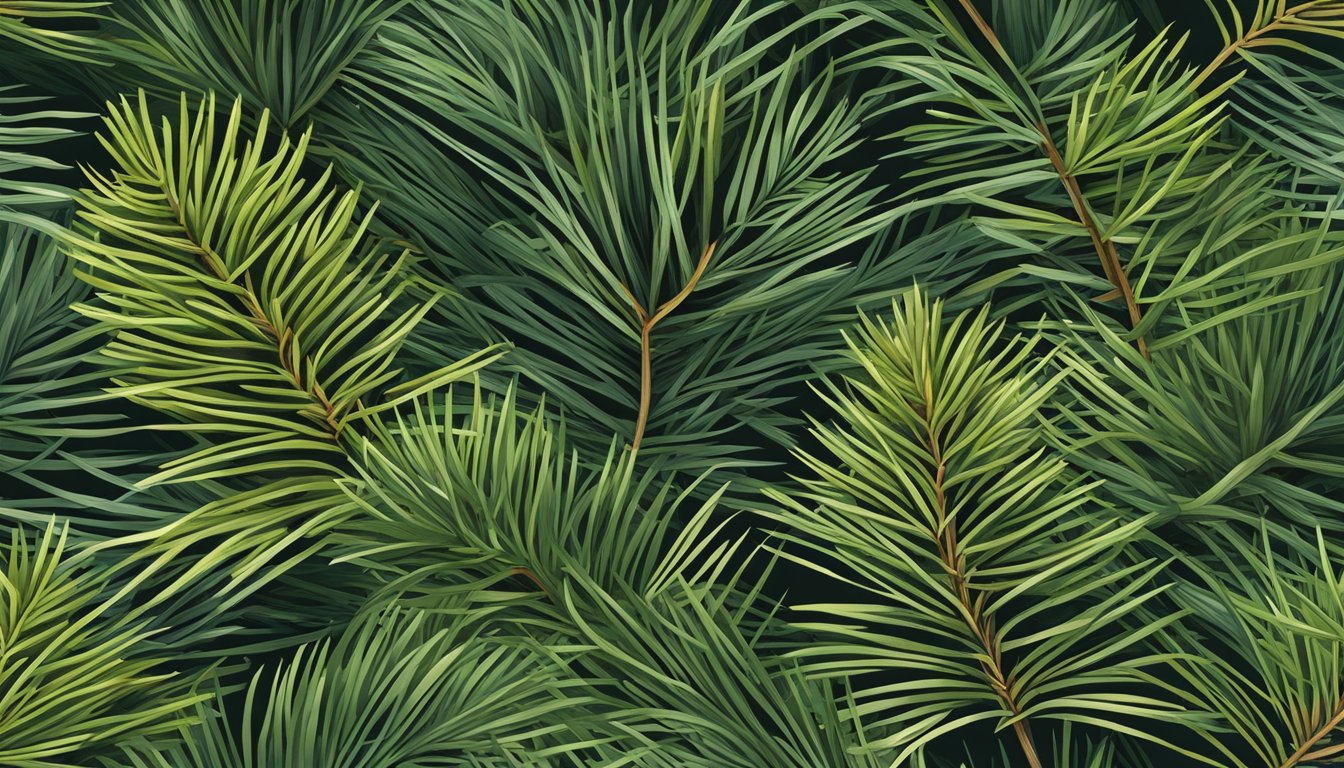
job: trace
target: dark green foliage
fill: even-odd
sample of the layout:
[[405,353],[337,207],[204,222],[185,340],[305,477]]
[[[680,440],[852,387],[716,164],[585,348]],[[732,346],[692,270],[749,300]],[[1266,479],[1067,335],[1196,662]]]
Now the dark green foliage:
[[97,3],[0,0],[0,526],[0,765],[22,768],[578,768],[972,768],[1308,767],[1344,761],[1344,238],[1344,4],[1335,0],[729,0],[111,0]]

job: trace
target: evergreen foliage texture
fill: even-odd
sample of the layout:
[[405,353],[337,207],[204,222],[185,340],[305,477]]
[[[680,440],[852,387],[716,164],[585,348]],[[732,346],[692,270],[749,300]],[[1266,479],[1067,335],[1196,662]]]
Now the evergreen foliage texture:
[[0,0],[0,768],[1306,768],[1344,763],[1344,150],[1344,1],[1329,0]]

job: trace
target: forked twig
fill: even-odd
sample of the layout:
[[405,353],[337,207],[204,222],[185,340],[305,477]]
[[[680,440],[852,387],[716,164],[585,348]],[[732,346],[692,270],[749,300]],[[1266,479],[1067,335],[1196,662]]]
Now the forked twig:
[[666,317],[673,311],[691,294],[708,265],[716,247],[717,241],[712,241],[705,249],[693,273],[681,291],[658,307],[651,317],[643,306],[622,281],[621,286],[637,312],[641,327],[641,386],[639,410],[632,445],[632,451],[637,451],[641,443],[647,425],[651,404],[652,373],[651,368],[651,331],[658,322]]

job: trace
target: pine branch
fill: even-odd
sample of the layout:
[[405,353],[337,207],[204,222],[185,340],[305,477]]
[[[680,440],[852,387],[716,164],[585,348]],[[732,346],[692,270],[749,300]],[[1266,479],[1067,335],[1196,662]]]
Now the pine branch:
[[0,694],[0,761],[15,768],[50,768],[55,765],[86,765],[93,755],[131,737],[161,737],[194,720],[192,710],[207,697],[193,690],[199,675],[174,674],[166,654],[156,653],[145,621],[127,614],[127,593],[110,594],[106,573],[88,559],[66,553],[68,528],[51,519],[39,537],[31,538],[22,527],[9,528],[8,542],[0,550]]
[[[1142,319],[1142,313],[1135,298],[1124,266],[1121,262],[1113,240],[1104,238],[1077,180],[1069,171],[1044,122],[1037,121],[1034,126],[1041,138],[1041,147],[1066,190],[1079,222],[1086,228],[1106,277],[1123,298],[1130,321],[1131,328],[1137,328]],[[996,52],[1011,68],[1013,64],[1007,51],[971,0],[959,0],[962,7]],[[1144,337],[1139,334],[1134,342],[1145,358],[1150,358]]]
[[1315,745],[1332,734],[1344,721],[1344,700],[1334,708],[1334,712],[1329,720],[1319,727],[1316,731],[1303,741],[1296,751],[1285,760],[1279,768],[1294,768],[1301,764],[1324,760],[1344,751],[1344,744],[1339,744],[1315,750],[1311,750]]
[[397,363],[401,347],[444,290],[415,290],[406,252],[389,258],[378,239],[365,237],[370,220],[356,221],[358,191],[334,190],[327,173],[311,184],[301,177],[308,137],[265,145],[266,113],[259,120],[260,137],[243,145],[241,100],[221,119],[210,96],[191,114],[183,94],[175,127],[165,118],[157,131],[144,92],[135,107],[126,99],[111,110],[104,145],[120,168],[109,175],[89,173],[94,188],[81,196],[83,228],[65,237],[71,257],[86,269],[81,276],[98,290],[93,299],[76,307],[110,337],[98,360],[112,377],[110,393],[156,410],[176,422],[153,425],[157,430],[193,432],[197,439],[139,485],[202,483],[208,501],[155,527],[98,543],[91,551],[126,557],[109,570],[129,583],[147,589],[140,608],[163,610],[210,584],[205,575],[230,570],[234,580],[206,591],[202,604],[184,607],[191,620],[207,627],[226,618],[228,609],[321,549],[321,534],[358,511],[336,482],[350,475],[355,426],[476,371],[502,354],[501,347],[488,348],[415,377],[405,377]]
[[[166,119],[161,133],[155,131],[143,93],[137,109],[124,99],[108,120],[109,136],[99,138],[124,168],[112,177],[92,176],[95,190],[82,198],[82,216],[100,236],[71,236],[71,255],[89,270],[84,277],[101,291],[100,302],[80,306],[114,337],[104,355],[127,366],[115,380],[122,395],[192,422],[199,431],[237,437],[206,447],[176,462],[146,483],[233,476],[268,470],[273,450],[312,451],[308,465],[341,472],[343,428],[468,374],[501,354],[493,348],[400,384],[396,353],[443,291],[431,292],[426,301],[406,306],[403,297],[411,283],[406,252],[392,260],[364,235],[369,221],[355,222],[356,192],[335,193],[325,177],[309,187],[298,175],[309,137],[292,144],[284,137],[270,156],[262,138],[236,155],[242,104],[237,100],[223,127],[222,155],[216,157],[214,99],[202,100],[193,120],[182,97],[176,141]],[[264,112],[259,123],[263,135],[268,118]]]
[[1254,520],[1247,529],[1236,525],[1209,526],[1194,530],[1196,551],[1181,556],[1192,577],[1173,592],[1183,604],[1201,606],[1183,625],[1173,625],[1162,638],[1176,674],[1158,683],[1219,715],[1219,728],[1201,734],[1221,755],[1217,763],[1239,767],[1292,768],[1336,756],[1344,747],[1320,743],[1339,734],[1344,712],[1340,692],[1344,684],[1344,582],[1322,532],[1314,531],[1314,542],[1289,531]]
[[[1147,521],[1121,522],[1094,505],[1090,488],[1065,479],[1066,465],[1035,444],[1040,412],[1053,387],[1032,356],[1033,339],[1000,343],[983,313],[942,321],[941,307],[916,292],[895,308],[892,324],[865,319],[851,350],[854,374],[828,386],[826,399],[840,423],[818,426],[813,432],[832,459],[800,454],[812,473],[798,493],[766,492],[783,507],[760,514],[782,525],[783,556],[871,596],[872,603],[828,603],[795,606],[818,617],[797,625],[820,639],[793,654],[817,677],[855,679],[860,709],[892,732],[873,745],[895,749],[904,760],[956,727],[991,718],[1012,729],[1030,765],[1044,764],[1029,724],[1042,713],[1134,733],[1121,717],[1175,716],[1174,705],[1141,695],[1143,706],[1114,709],[1115,718],[1096,719],[1087,703],[1131,696],[1122,680],[1157,661],[1157,657],[1126,658],[1125,651],[1158,626],[1127,634],[1117,624],[1164,589],[1148,585],[1154,563],[1118,565],[1114,560]],[[865,672],[902,668],[910,679],[862,683]],[[1050,616],[1065,616],[1078,633],[1052,627]]]
[[[541,392],[564,409],[575,444],[600,453],[614,433],[629,434],[644,461],[674,459],[667,469],[695,477],[707,470],[772,460],[763,448],[788,441],[797,417],[784,405],[836,341],[854,305],[876,306],[924,270],[935,283],[964,281],[982,264],[1010,256],[1011,248],[979,241],[961,261],[946,253],[976,240],[960,228],[941,243],[932,235],[901,247],[870,170],[851,171],[870,102],[819,58],[827,47],[864,22],[850,6],[818,8],[796,16],[788,3],[596,7],[582,2],[524,3],[504,11],[489,0],[450,3],[432,0],[384,26],[377,46],[350,67],[349,82],[316,114],[319,137],[348,178],[365,181],[384,201],[385,220],[422,248],[437,275],[463,288],[463,312],[443,320],[419,349],[456,349],[473,338],[514,340],[518,347],[484,385],[501,394],[517,374],[525,392]],[[680,307],[647,329],[663,299],[686,289],[712,241],[716,248],[692,286],[706,301]],[[646,200],[637,210],[619,202]],[[575,57],[578,48],[602,55]]]
[[62,228],[49,218],[69,204],[73,191],[63,186],[34,178],[37,174],[67,169],[69,165],[51,158],[53,148],[46,145],[76,136],[77,132],[67,126],[77,119],[92,116],[85,113],[48,109],[33,109],[49,99],[33,96],[25,96],[19,86],[0,85],[0,223],[18,223],[54,237],[61,235]]
[[[1235,54],[1250,48],[1261,46],[1283,45],[1284,41],[1275,37],[1276,32],[1307,32],[1339,37],[1338,26],[1340,21],[1344,21],[1344,4],[1337,0],[1309,0],[1290,7],[1285,0],[1257,0],[1257,13],[1249,25],[1233,8],[1233,14],[1239,35],[1234,39],[1225,39],[1225,47],[1198,73],[1190,87],[1198,89]],[[1219,15],[1216,20],[1227,38],[1227,29]]]
[[473,766],[514,767],[534,752],[566,753],[563,736],[586,719],[588,702],[580,695],[561,695],[580,684],[567,678],[558,655],[519,636],[500,606],[468,597],[440,598],[434,610],[391,603],[370,605],[336,640],[306,644],[274,669],[258,669],[247,687],[239,714],[222,686],[216,693],[218,712],[202,705],[197,711],[198,723],[180,729],[178,745],[141,741],[130,744],[131,760],[120,765],[136,768],[144,764],[217,768],[345,768],[438,763],[446,753]]
[[923,401],[914,408],[919,413],[936,473],[933,481],[936,528],[944,534],[935,542],[940,560],[949,577],[962,614],[984,653],[981,663],[995,693],[1009,710],[1014,718],[1013,729],[1030,766],[1034,768],[1041,768],[1042,764],[1031,733],[1030,720],[1023,716],[1023,709],[1016,699],[1012,679],[1004,671],[1002,653],[992,621],[983,615],[983,593],[978,600],[971,597],[965,565],[966,559],[959,550],[957,538],[957,521],[947,508],[945,485],[947,465],[943,457],[935,427],[931,420],[935,405],[933,396],[931,375],[926,369],[923,384]]
[[[282,333],[262,309],[260,301],[252,284],[251,274],[242,273],[243,282],[230,278],[219,255],[202,243],[185,218],[181,207],[172,190],[165,186],[162,191],[179,224],[182,236],[200,255],[203,264],[221,284],[231,285],[240,290],[239,295],[244,306],[260,330],[276,344],[277,361],[290,377],[295,389],[313,400],[313,404],[319,406],[328,429],[327,437],[334,442],[339,442],[341,427],[334,408],[322,389],[321,381],[314,379],[309,387],[304,386],[300,373],[301,366],[293,362],[287,348],[293,336],[293,328],[286,328]],[[310,357],[305,362],[310,369],[313,363]]]
[[252,113],[266,112],[285,129],[301,129],[311,112],[340,82],[347,67],[370,45],[379,27],[407,4],[409,0],[326,0],[318,6],[304,0],[275,0],[224,5],[216,3],[183,3],[176,0],[147,0],[131,3],[114,3],[109,6],[110,28],[101,58],[115,66],[103,74],[111,83],[106,87],[117,90],[144,89],[172,101],[182,92],[228,94],[242,99]]
[[567,444],[565,424],[543,411],[521,412],[512,390],[502,398],[484,398],[478,389],[465,407],[450,394],[415,401],[412,414],[372,426],[353,441],[354,478],[340,482],[346,495],[363,513],[331,533],[329,543],[336,562],[350,562],[397,580],[415,575],[467,573],[472,579],[523,576],[549,597],[563,602],[571,574],[580,571],[604,588],[619,584],[653,592],[666,578],[664,561],[690,557],[679,547],[712,530],[709,522],[724,489],[720,485],[696,512],[688,500],[699,481],[680,489],[658,474],[657,462],[638,472],[634,454],[613,441],[604,460],[594,463]]

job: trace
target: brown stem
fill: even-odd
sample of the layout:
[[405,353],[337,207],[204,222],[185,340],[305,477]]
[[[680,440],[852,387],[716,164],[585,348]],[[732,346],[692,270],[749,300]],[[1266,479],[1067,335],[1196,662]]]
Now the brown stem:
[[[926,369],[924,380],[924,404],[916,409],[920,414],[926,433],[927,443],[936,468],[934,482],[936,522],[943,534],[934,536],[940,560],[949,578],[967,625],[986,653],[981,665],[993,691],[1015,717],[1023,712],[1012,692],[1012,678],[1004,672],[1001,649],[994,635],[993,618],[984,616],[984,593],[973,598],[967,583],[965,556],[960,552],[955,518],[949,515],[944,487],[947,468],[932,418],[933,402],[931,377]],[[1031,768],[1043,768],[1027,718],[1020,718],[1013,723],[1013,730]]]
[[716,246],[716,240],[706,247],[692,275],[680,292],[661,305],[651,317],[626,285],[622,283],[623,289],[635,308],[641,324],[641,386],[639,410],[632,445],[632,451],[637,451],[641,443],[647,425],[651,404],[652,375],[651,366],[651,332],[654,326],[673,311],[691,294],[708,265]]
[[960,0],[961,6],[990,45],[1005,62],[1011,65],[1012,61],[1003,45],[993,30],[974,5],[972,0]]
[[[323,416],[328,428],[328,438],[338,442],[341,429],[334,407],[323,391],[320,384],[315,381],[311,390],[303,386],[300,372],[291,366],[287,348],[293,338],[290,329],[281,332],[270,320],[262,308],[253,286],[250,275],[244,275],[243,292],[241,301],[257,326],[275,341],[279,361],[282,367],[290,377],[295,387],[312,397],[323,410]],[[165,197],[177,220],[187,240],[199,254],[203,263],[218,280],[229,282],[222,258],[210,248],[199,241],[188,225],[181,207],[172,191],[164,188]]]
[[[1105,275],[1124,299],[1132,327],[1136,327],[1143,318],[1113,241],[1103,237],[1095,219],[1091,214],[1077,179],[1068,170],[1045,125],[1039,123],[1035,126],[1042,138],[1042,146],[1054,169],[1064,185],[1077,215],[1087,231],[1097,253]],[[1140,335],[1136,340],[1137,347],[1147,360],[1149,356],[1144,337]]]
[[532,570],[526,567],[518,566],[510,569],[506,575],[513,576],[518,575],[523,576],[529,580],[539,588],[544,593],[551,598],[551,593]]
[[1257,38],[1283,26],[1285,22],[1321,3],[1324,0],[1310,0],[1293,7],[1285,9],[1283,13],[1277,16],[1268,24],[1258,29],[1248,31],[1245,35],[1227,45],[1196,77],[1190,86],[1195,89],[1199,87],[1235,53],[1242,48],[1249,47]]
[[1295,752],[1282,764],[1279,768],[1293,768],[1300,763],[1321,760],[1336,754],[1344,750],[1344,744],[1334,745],[1317,750],[1311,751],[1312,747],[1327,736],[1344,721],[1344,700],[1336,704],[1336,711],[1332,718],[1301,744]]
[[[1077,179],[1069,172],[1045,124],[1038,122],[1034,126],[1041,138],[1043,150],[1066,190],[1078,219],[1087,230],[1096,251],[1105,275],[1125,302],[1132,327],[1137,327],[1142,317],[1114,243],[1102,236],[1100,229],[1086,202]],[[1012,66],[1012,62],[1006,50],[988,23],[976,8],[971,0],[960,0],[960,5],[990,45],[1006,63]],[[1136,338],[1136,345],[1145,359],[1150,359],[1144,337]]]

